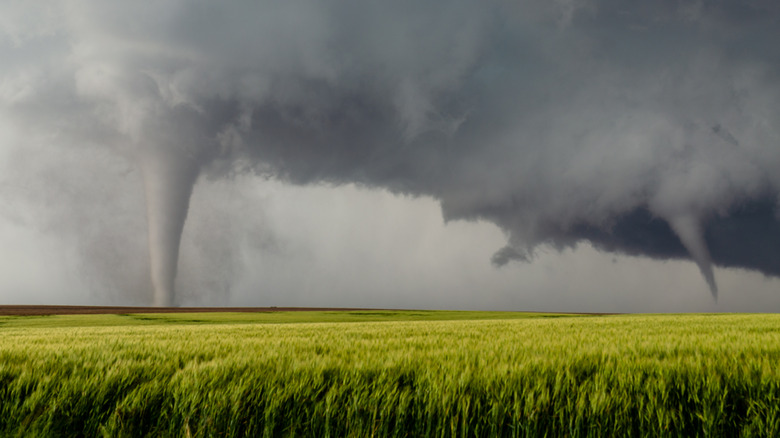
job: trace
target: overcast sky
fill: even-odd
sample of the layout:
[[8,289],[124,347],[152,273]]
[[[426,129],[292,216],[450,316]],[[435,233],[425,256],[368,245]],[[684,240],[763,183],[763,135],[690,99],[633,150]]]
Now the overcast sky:
[[19,304],[151,304],[373,307],[611,312],[780,311],[780,65],[780,10],[772,1],[470,1],[292,1],[238,2],[229,6],[198,1],[112,3],[84,0],[5,2],[0,6],[0,203],[0,303]]

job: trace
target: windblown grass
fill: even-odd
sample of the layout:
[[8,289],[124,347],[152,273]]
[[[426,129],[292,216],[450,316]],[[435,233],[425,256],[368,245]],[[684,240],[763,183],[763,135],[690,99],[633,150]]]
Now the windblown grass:
[[[5,436],[417,436],[780,436],[780,315],[677,315],[413,321],[286,323],[259,322],[246,315],[193,315],[93,316],[1,319],[0,328],[0,435]],[[362,317],[341,315],[342,320]]]

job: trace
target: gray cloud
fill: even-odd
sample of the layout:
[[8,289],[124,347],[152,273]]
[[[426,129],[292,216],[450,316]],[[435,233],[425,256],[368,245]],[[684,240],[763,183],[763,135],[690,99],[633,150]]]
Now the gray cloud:
[[568,248],[586,240],[599,250],[662,259],[694,259],[714,294],[717,289],[712,265],[746,268],[777,277],[780,255],[777,204],[780,193],[780,98],[778,30],[780,11],[774,2],[473,1],[323,2],[246,2],[229,6],[192,1],[113,4],[84,0],[4,6],[0,27],[0,112],[21,130],[45,132],[65,147],[109,147],[138,162],[146,187],[153,281],[158,305],[171,302],[181,234],[192,187],[199,174],[218,179],[249,171],[295,184],[352,183],[438,199],[446,220],[488,220],[505,231],[509,242],[492,257],[495,264],[531,259],[540,247]]

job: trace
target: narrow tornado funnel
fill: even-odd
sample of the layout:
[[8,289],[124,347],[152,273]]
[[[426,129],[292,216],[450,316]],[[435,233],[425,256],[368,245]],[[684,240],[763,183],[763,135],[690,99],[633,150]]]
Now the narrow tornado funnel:
[[682,215],[669,220],[669,224],[691,256],[698,266],[701,273],[707,283],[713,298],[717,301],[717,294],[718,290],[714,275],[711,256],[706,243],[701,225],[698,219],[691,215]]
[[148,232],[151,281],[154,291],[153,305],[159,307],[175,305],[175,284],[181,236],[186,218],[193,186],[198,174],[197,160],[170,148],[151,148],[142,156],[141,165],[144,179],[147,208]]

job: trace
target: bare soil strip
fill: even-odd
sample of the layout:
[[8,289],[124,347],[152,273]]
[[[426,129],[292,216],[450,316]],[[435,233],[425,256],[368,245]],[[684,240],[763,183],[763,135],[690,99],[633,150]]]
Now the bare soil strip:
[[153,313],[186,313],[209,312],[269,312],[312,311],[341,311],[374,310],[379,309],[337,308],[278,307],[139,307],[117,306],[75,306],[53,305],[0,305],[0,315],[13,316],[31,316],[54,315],[83,314],[108,314]]

